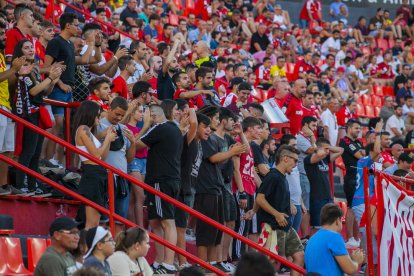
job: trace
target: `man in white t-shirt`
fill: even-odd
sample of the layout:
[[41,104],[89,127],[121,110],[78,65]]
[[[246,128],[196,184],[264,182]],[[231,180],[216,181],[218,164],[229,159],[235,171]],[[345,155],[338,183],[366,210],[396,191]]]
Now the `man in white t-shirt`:
[[328,54],[334,54],[334,55],[339,51],[341,46],[340,41],[340,34],[339,30],[334,30],[333,32],[333,36],[327,39],[321,46],[321,52],[323,56],[326,56]]
[[388,119],[384,130],[390,133],[390,137],[393,141],[400,140],[400,139],[404,140],[404,139],[406,132],[404,121],[402,118],[402,108],[401,106],[398,106],[394,107],[394,115],[393,115]]
[[324,126],[325,132],[324,130],[325,136],[326,138],[330,140],[331,146],[335,146],[337,145],[338,135],[338,126],[336,117],[336,113],[339,109],[340,105],[338,99],[334,98],[328,98],[327,101],[328,107],[321,115],[321,120]]

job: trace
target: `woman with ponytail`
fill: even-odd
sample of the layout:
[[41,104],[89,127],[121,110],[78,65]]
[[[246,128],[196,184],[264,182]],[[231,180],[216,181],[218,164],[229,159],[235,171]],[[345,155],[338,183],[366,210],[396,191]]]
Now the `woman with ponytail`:
[[134,227],[127,230],[119,232],[115,240],[116,244],[115,247],[115,253],[107,259],[110,265],[113,276],[153,276],[153,271],[145,258],[150,247],[149,242],[149,237],[146,231],[138,227]]

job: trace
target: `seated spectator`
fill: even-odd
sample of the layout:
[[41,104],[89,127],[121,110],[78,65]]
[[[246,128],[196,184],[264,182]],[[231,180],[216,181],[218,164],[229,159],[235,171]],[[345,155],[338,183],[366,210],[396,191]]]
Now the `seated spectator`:
[[34,274],[35,276],[52,275],[65,275],[74,273],[77,269],[74,257],[72,255],[69,251],[76,249],[78,247],[79,239],[79,223],[77,223],[72,219],[68,217],[62,217],[54,220],[49,228],[49,234],[51,238],[51,246],[49,246],[38,262]]
[[350,257],[348,253],[343,239],[341,235],[342,227],[342,221],[343,211],[339,206],[333,203],[329,203],[322,208],[320,217],[322,228],[313,236],[309,239],[305,252],[305,264],[308,272],[313,272],[320,273],[320,275],[343,275],[344,273],[351,274],[357,273],[359,266],[364,260],[364,254],[362,250],[358,249],[353,251]]
[[402,152],[398,159],[398,163],[396,163],[388,167],[383,172],[391,175],[393,175],[395,171],[400,170],[410,171],[414,160],[407,151],[403,153]]
[[406,129],[405,124],[402,118],[402,107],[400,106],[395,106],[394,109],[394,115],[393,115],[388,119],[386,124],[385,127],[385,131],[389,132],[390,133],[390,137],[392,141],[403,140],[406,134]]
[[82,267],[94,267],[103,272],[107,275],[111,275],[111,271],[110,266],[106,259],[114,253],[115,243],[110,232],[104,228],[100,226],[89,229],[86,233],[86,243],[88,250],[84,256],[85,260]]
[[134,275],[153,276],[153,271],[145,258],[150,247],[149,242],[149,237],[147,232],[137,227],[132,227],[127,230],[120,232],[116,237],[115,252],[106,260],[110,265],[112,275],[132,276]]
[[260,276],[274,276],[276,272],[274,266],[271,264],[266,256],[260,253],[256,252],[248,252],[243,254],[238,264],[236,271],[234,275],[237,276],[249,276],[253,275]]

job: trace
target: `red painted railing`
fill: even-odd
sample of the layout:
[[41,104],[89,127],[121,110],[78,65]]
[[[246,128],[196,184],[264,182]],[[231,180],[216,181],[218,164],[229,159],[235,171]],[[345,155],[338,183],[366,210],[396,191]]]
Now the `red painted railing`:
[[[148,185],[142,182],[122,171],[113,167],[92,155],[81,150],[61,139],[9,112],[0,109],[0,114],[10,118],[13,120],[59,144],[85,157],[110,171],[124,178],[133,184],[141,187],[147,191],[155,195],[181,209],[198,219],[200,219],[221,231],[245,243],[252,248],[271,257],[281,263],[303,274],[307,273],[304,269],[294,264],[266,249],[260,246],[254,242],[206,216],[196,211],[184,204],[170,197]],[[64,192],[70,192],[69,195],[95,208],[100,211],[103,210],[113,219],[117,219],[123,223],[128,222],[127,226],[133,223],[125,219],[119,219],[121,217],[111,212],[100,206],[95,204],[72,191],[65,189]],[[0,160],[3,160],[19,169],[27,171],[28,169],[15,162],[4,157],[1,157]],[[29,174],[34,175],[33,174],[44,182],[53,186],[50,182],[53,181],[44,181],[48,178],[34,172],[30,172]],[[200,261],[197,262],[217,274],[216,269],[213,270],[208,264]],[[173,245],[168,243],[168,247],[176,251],[177,253],[182,254],[182,251],[173,249]],[[190,260],[198,259],[191,255]],[[222,272],[217,275],[226,275]],[[108,194],[113,198],[114,194]],[[187,257],[187,253],[182,255]]]

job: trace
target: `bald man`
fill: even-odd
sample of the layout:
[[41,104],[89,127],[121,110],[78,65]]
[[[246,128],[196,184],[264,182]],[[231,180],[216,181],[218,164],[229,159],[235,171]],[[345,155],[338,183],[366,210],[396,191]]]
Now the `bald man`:
[[292,92],[287,95],[281,102],[280,106],[282,110],[285,114],[289,120],[290,126],[290,132],[293,136],[297,134],[301,128],[301,124],[303,115],[303,111],[302,98],[306,92],[306,84],[305,80],[301,79],[297,79],[293,86]]

